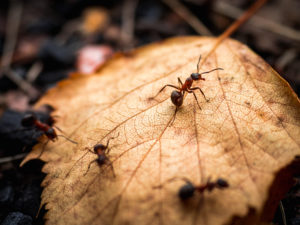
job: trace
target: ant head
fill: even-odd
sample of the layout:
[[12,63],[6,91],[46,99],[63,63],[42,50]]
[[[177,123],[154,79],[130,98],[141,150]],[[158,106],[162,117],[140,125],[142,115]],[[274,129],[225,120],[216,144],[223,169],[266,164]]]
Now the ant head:
[[30,127],[34,125],[34,124],[37,119],[35,115],[31,113],[27,113],[29,114],[25,114],[21,121],[22,126],[26,127]]
[[227,181],[221,178],[220,178],[216,181],[216,185],[217,184],[219,188],[225,188],[229,187],[229,185]]
[[189,182],[186,183],[186,184],[181,187],[178,194],[181,200],[185,200],[193,196],[194,192],[195,192],[195,188],[193,184]]
[[57,138],[57,135],[55,131],[51,126],[45,133],[45,135],[51,140],[55,140],[53,139]]
[[189,76],[194,80],[199,80],[199,76],[202,76],[198,73],[193,73]]
[[94,147],[94,152],[97,153],[99,149],[100,150],[104,150],[108,147],[106,146],[105,146],[102,144],[96,144]]
[[204,80],[206,79],[201,77],[203,76],[199,73],[192,73],[190,77],[194,80]]
[[171,100],[172,102],[175,106],[180,107],[183,103],[183,94],[182,96],[181,92],[177,91],[174,90],[171,94]]

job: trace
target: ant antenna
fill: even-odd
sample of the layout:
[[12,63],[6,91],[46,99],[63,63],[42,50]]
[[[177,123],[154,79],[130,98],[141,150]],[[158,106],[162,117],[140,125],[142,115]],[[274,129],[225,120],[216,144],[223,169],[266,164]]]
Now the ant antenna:
[[117,135],[118,136],[112,137],[110,137],[107,142],[106,147],[108,147],[110,140],[117,138],[119,136],[119,132]]
[[78,143],[75,141],[74,141],[67,137],[63,135],[58,135],[56,136],[62,137],[71,142],[72,143],[77,145]]
[[216,70],[223,70],[223,68],[216,68],[209,71],[204,72],[200,73],[199,72],[199,64],[201,60],[201,55],[200,55],[198,60],[197,67],[197,72],[199,75],[206,74],[212,72]]
[[197,65],[197,73],[199,73],[199,65],[201,58],[201,54],[200,54]]
[[212,70],[200,73],[200,75],[205,74],[212,72],[216,70],[225,70],[222,68],[214,68],[216,69],[212,69]]
[[175,177],[171,178],[162,183],[161,185],[153,186],[154,189],[161,188],[167,183],[172,182],[174,182],[176,180],[182,180],[188,183],[192,183],[188,178],[184,177]]

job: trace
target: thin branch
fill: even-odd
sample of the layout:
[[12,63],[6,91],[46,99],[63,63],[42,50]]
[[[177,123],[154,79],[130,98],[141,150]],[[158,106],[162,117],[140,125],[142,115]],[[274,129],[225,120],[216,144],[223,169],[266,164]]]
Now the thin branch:
[[26,76],[26,80],[30,83],[34,82],[39,74],[40,74],[43,68],[43,66],[42,62],[38,61],[36,62],[32,65],[28,71]]
[[[272,20],[267,19],[257,15],[255,15],[249,19],[249,24],[250,24],[254,26],[274,33],[282,36],[283,37],[291,39],[296,41],[300,41],[300,32],[291,28],[277,23]],[[232,5],[222,1],[217,1],[213,10],[218,13],[234,19],[236,19],[240,17],[244,12],[245,11],[240,10],[240,9],[233,6]]]
[[175,13],[176,13],[186,21],[198,34],[208,36],[212,36],[212,34],[208,28],[195,16],[181,3],[177,0],[163,0],[164,3],[168,5],[171,9],[173,9]]
[[17,40],[17,36],[21,20],[22,12],[23,8],[22,1],[16,0],[11,0],[11,4],[8,13],[6,27],[5,43],[2,57],[0,65],[0,76],[1,78],[5,69],[9,68],[12,60],[13,55]]
[[18,160],[23,158],[28,154],[26,153],[23,153],[13,156],[6,157],[0,158],[0,164],[2,164],[14,161],[14,160]]
[[26,93],[29,97],[36,97],[38,95],[38,91],[28,82],[20,77],[17,73],[10,69],[7,69],[4,71],[6,76],[17,85],[18,85],[20,89]]
[[213,47],[203,59],[200,66],[204,64],[206,60],[218,47],[223,41],[231,35],[254,14],[258,10],[269,0],[257,0],[251,7],[234,22],[217,38],[216,42]]
[[279,203],[280,209],[282,216],[283,224],[286,225],[287,225],[285,211],[281,200]]
[[122,45],[125,45],[125,47],[129,48],[133,47],[134,36],[135,16],[135,11],[137,7],[138,3],[139,0],[125,0],[122,12],[122,17],[121,36],[121,41]]

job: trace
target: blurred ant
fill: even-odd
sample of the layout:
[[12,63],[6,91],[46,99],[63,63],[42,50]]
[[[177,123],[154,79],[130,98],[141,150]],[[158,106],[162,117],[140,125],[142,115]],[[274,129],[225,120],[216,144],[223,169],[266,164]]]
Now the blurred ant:
[[115,173],[113,168],[112,163],[108,157],[107,155],[110,151],[110,148],[108,148],[110,140],[117,138],[119,136],[119,132],[118,135],[115,137],[110,137],[107,141],[106,145],[100,144],[96,144],[93,148],[93,152],[92,150],[88,148],[89,152],[90,152],[97,155],[97,158],[91,162],[90,163],[87,170],[85,174],[86,175],[89,170],[92,163],[97,162],[99,166],[100,167],[105,164],[108,163],[111,167],[114,176],[115,178]]
[[211,182],[209,179],[208,182],[206,184],[202,185],[196,186],[189,181],[187,179],[186,184],[184,184],[179,190],[178,195],[181,200],[185,200],[190,198],[194,195],[195,191],[202,193],[206,190],[210,192],[214,189],[216,188],[221,189],[228,188],[229,186],[229,185],[227,181],[221,178],[218,178],[215,182]]
[[[228,182],[225,179],[219,178],[214,182],[211,182],[209,178],[206,184],[200,185],[195,185],[190,181],[186,178],[180,177],[175,177],[166,181],[166,182],[170,182],[175,180],[177,179],[181,179],[187,182],[185,183],[187,184],[182,185],[179,190],[178,193],[178,197],[182,200],[186,200],[190,198],[194,195],[195,191],[202,193],[207,190],[209,192],[216,188],[221,189],[228,188],[229,186]],[[160,188],[164,185],[158,185],[160,186],[156,186],[153,188]]]
[[[42,122],[32,113],[28,113],[22,118],[21,122],[22,126],[23,126],[27,128],[34,128],[39,131],[43,132],[43,134],[48,138],[48,142],[50,140],[54,142],[55,141],[57,140],[59,136],[64,138],[72,143],[76,144],[78,143],[62,135],[58,135],[52,126]],[[52,116],[50,122],[52,123],[56,122],[55,121]],[[61,131],[57,126],[56,128]]]
[[174,117],[174,120],[178,109],[183,103],[185,92],[193,94],[199,108],[201,110],[197,97],[195,93],[195,90],[199,90],[207,102],[209,101],[206,97],[204,93],[201,89],[200,87],[192,87],[193,81],[201,80],[205,80],[205,78],[202,78],[202,74],[206,74],[212,72],[216,70],[224,70],[221,68],[216,68],[205,72],[199,73],[199,65],[201,58],[201,54],[200,56],[197,65],[197,73],[193,73],[186,79],[184,83],[183,84],[181,80],[178,76],[178,82],[180,85],[180,87],[169,84],[163,86],[155,96],[150,98],[150,99],[154,99],[156,97],[167,87],[171,87],[176,89],[178,90],[174,90],[171,94],[171,99],[172,103],[176,106]]

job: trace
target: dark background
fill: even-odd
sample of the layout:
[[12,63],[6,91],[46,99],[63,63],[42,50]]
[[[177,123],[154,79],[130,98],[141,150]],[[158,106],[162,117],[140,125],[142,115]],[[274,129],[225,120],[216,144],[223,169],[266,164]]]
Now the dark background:
[[[25,130],[21,127],[20,122],[24,113],[32,110],[32,106],[46,91],[60,80],[68,77],[70,73],[80,70],[85,61],[80,58],[84,46],[89,46],[98,54],[104,56],[104,61],[114,52],[120,51],[125,52],[135,47],[161,40],[170,37],[184,35],[209,35],[218,36],[244,11],[254,2],[249,0],[182,0],[176,5],[177,1],[159,0],[127,0],[121,1],[113,0],[109,1],[103,0],[94,1],[90,0],[46,0],[42,1],[30,0],[23,1],[11,0],[0,0],[0,161],[0,224],[43,224],[44,208],[36,219],[40,203],[40,195],[42,190],[40,184],[44,176],[41,172],[43,163],[37,160],[27,163],[22,169],[18,166],[23,157],[29,150],[41,133],[33,129]],[[247,45],[263,58],[288,81],[298,95],[300,91],[300,57],[299,53],[300,45],[300,0],[270,0],[252,19],[240,28],[231,37]],[[295,177],[295,185],[282,201],[288,224],[300,224],[300,192],[299,177]],[[40,110],[37,114],[42,121],[46,121],[49,117],[49,110]],[[274,219],[274,224],[283,224],[282,215],[278,209]],[[100,60],[97,65],[101,64]]]

